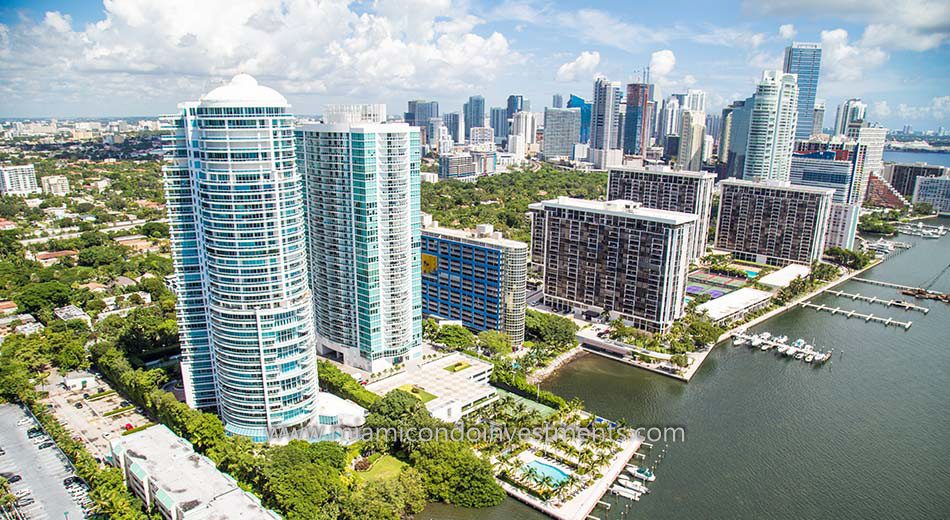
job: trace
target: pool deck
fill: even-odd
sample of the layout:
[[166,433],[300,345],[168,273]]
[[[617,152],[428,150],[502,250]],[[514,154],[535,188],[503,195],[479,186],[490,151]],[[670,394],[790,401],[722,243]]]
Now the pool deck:
[[565,503],[558,505],[556,499],[545,502],[505,482],[498,481],[502,487],[510,496],[551,517],[560,520],[583,520],[591,513],[634,455],[641,445],[642,439],[635,436],[624,441],[621,451],[617,453],[603,472],[603,477],[598,480]]

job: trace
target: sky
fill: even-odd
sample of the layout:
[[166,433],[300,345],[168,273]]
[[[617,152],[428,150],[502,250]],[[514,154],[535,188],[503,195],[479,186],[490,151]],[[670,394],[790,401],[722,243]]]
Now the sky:
[[242,71],[285,94],[297,114],[318,114],[326,103],[386,102],[390,113],[403,113],[408,99],[438,100],[442,112],[456,111],[471,94],[485,95],[487,106],[504,106],[508,94],[524,94],[535,111],[551,105],[552,94],[590,96],[596,74],[621,82],[636,81],[647,66],[662,96],[695,88],[707,91],[707,112],[715,113],[733,100],[750,96],[764,69],[781,69],[783,49],[792,41],[822,42],[823,58],[818,98],[826,101],[825,127],[833,125],[835,106],[846,98],[860,97],[871,106],[869,119],[894,129],[910,123],[916,130],[950,126],[950,0],[784,0],[688,1],[400,0],[122,0],[88,1],[0,0],[0,117],[65,117],[147,116],[174,112],[178,102],[194,100]]

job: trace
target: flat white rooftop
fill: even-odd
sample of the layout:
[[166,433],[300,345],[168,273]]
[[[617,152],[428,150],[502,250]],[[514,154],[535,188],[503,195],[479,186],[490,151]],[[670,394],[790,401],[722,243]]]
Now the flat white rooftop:
[[116,453],[124,450],[128,457],[144,469],[150,481],[154,483],[178,505],[189,512],[199,508],[204,508],[208,511],[198,517],[210,520],[254,520],[280,517],[260,504],[257,499],[243,491],[232,478],[220,472],[210,460],[196,453],[190,443],[175,434],[163,425],[156,425],[111,441],[112,451]]
[[733,178],[728,178],[719,182],[720,186],[736,186],[763,189],[789,191],[805,193],[822,194],[828,194],[833,195],[836,189],[832,188],[826,188],[791,184],[790,182],[774,181],[756,181]]
[[757,281],[770,287],[781,288],[787,287],[796,277],[802,277],[807,276],[810,272],[810,267],[805,265],[795,264],[791,264],[783,268],[767,275]]
[[496,236],[493,233],[489,235],[483,235],[474,230],[453,229],[436,225],[429,225],[422,228],[423,233],[427,233],[461,241],[469,243],[475,243],[490,246],[501,247],[513,249],[527,249],[528,245],[526,243]]
[[716,174],[711,172],[684,170],[675,170],[667,165],[650,165],[642,167],[624,166],[616,166],[607,168],[609,172],[617,171],[622,172],[639,172],[644,173],[665,175],[688,178],[705,179],[715,178]]
[[772,293],[748,287],[738,290],[702,304],[696,308],[700,311],[705,311],[713,322],[724,318],[767,300],[772,297]]
[[652,221],[672,225],[681,225],[696,221],[698,217],[693,214],[642,207],[641,203],[627,200],[598,201],[564,197],[530,204],[528,208],[540,210],[549,207],[592,212],[626,218],[633,218]]

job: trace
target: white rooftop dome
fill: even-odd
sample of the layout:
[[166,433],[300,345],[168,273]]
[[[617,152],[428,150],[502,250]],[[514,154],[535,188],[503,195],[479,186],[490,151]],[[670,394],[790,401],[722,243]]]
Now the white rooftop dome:
[[285,107],[289,106],[286,99],[274,89],[259,85],[255,78],[247,74],[242,73],[235,75],[228,84],[216,88],[200,98],[200,105],[205,106],[272,106]]

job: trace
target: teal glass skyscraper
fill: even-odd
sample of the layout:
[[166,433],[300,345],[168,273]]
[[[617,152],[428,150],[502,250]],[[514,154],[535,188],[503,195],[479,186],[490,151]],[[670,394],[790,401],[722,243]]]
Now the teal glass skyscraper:
[[163,117],[165,163],[163,169],[175,272],[176,306],[181,342],[181,373],[188,405],[217,411],[229,434],[246,436],[258,441],[268,440],[274,431],[305,427],[314,415],[318,390],[309,277],[306,254],[305,216],[302,183],[295,165],[294,120],[284,96],[241,73],[228,84],[215,89],[194,102],[179,104],[179,114]]
[[322,124],[303,125],[296,133],[298,169],[304,174],[307,203],[311,280],[317,347],[321,353],[363,370],[375,373],[421,355],[422,332],[421,328],[420,147],[419,129],[403,123],[387,123],[384,105],[329,106]]
[[795,136],[796,140],[804,140],[809,138],[814,128],[815,111],[815,101],[817,93],[819,80],[822,49],[820,43],[812,43],[794,42],[785,49],[784,66],[784,72],[797,74],[798,95],[797,124]]

